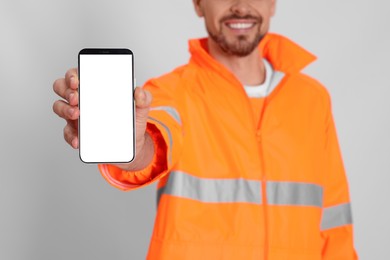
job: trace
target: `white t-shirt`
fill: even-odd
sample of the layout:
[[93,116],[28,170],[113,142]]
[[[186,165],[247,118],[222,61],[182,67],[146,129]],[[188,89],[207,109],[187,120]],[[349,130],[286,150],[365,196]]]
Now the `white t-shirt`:
[[273,69],[270,63],[265,59],[263,59],[265,67],[265,80],[262,84],[255,86],[244,86],[244,88],[249,98],[257,98],[264,97],[268,95],[269,87],[270,85],[273,72]]

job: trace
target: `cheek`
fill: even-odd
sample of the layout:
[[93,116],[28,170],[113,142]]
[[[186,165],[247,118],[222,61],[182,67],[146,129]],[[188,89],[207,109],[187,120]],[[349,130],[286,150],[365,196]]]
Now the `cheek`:
[[220,19],[224,16],[222,16],[215,13],[209,12],[204,15],[205,22],[208,28],[214,30],[214,31],[217,30],[219,31],[221,28]]
[[265,29],[269,29],[270,25],[270,21],[271,17],[269,16],[264,16],[263,18],[263,22],[262,27]]

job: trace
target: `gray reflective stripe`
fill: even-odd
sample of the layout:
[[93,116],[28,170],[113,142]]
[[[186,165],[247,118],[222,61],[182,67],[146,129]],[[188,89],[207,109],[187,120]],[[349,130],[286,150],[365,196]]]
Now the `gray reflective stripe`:
[[267,96],[271,94],[272,92],[281,81],[284,77],[286,75],[282,72],[274,70],[273,73],[270,84],[269,88],[267,92]]
[[[150,117],[147,118],[153,121],[154,121],[160,125],[164,128],[168,135],[169,141],[169,149],[172,150],[172,146],[173,142],[172,135],[169,129],[165,124],[158,120],[154,118]],[[172,156],[171,151],[168,156],[169,165],[171,165],[172,161]]]
[[261,204],[261,181],[253,181],[241,179],[209,179],[196,177],[183,172],[175,171],[170,173],[168,181],[165,187],[160,189],[158,196],[161,196],[162,193],[171,195],[195,200],[208,203],[234,203],[238,202],[247,203],[252,203]]
[[[262,202],[261,182],[257,181],[241,179],[217,179],[199,178],[183,172],[178,171],[174,171],[170,173],[166,186],[161,188],[157,192],[157,204],[163,194],[167,194],[179,197],[186,198],[209,203],[230,203],[237,202],[261,204]],[[323,188],[319,185],[307,183],[287,182],[271,182],[266,183],[267,203],[271,205],[313,206],[318,207],[322,207],[323,195]]]
[[343,226],[345,225],[352,224],[352,217],[351,204],[349,203],[344,203],[346,204],[342,204],[335,206],[324,208],[323,211],[321,225],[321,229],[322,231],[337,227]]
[[286,205],[307,206],[311,206],[322,207],[323,195],[323,189],[320,185],[306,183],[288,182],[267,182],[267,198],[268,204],[273,205]]
[[166,112],[172,117],[180,124],[181,124],[181,119],[179,114],[175,108],[167,106],[159,106],[157,107],[153,107],[149,110],[161,111],[165,111]]

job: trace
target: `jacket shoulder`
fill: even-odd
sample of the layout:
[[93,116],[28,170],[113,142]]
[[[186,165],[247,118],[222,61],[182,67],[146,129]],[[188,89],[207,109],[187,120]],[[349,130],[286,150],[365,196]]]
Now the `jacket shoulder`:
[[298,94],[307,96],[309,98],[314,101],[323,103],[324,106],[327,110],[329,107],[331,102],[331,98],[330,94],[328,90],[321,82],[314,78],[306,74],[302,73],[295,73],[289,76],[292,82],[294,82],[294,88],[298,87],[299,89]]

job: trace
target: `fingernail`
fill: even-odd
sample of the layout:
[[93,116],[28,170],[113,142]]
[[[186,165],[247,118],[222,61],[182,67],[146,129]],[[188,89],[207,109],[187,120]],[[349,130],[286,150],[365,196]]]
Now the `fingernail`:
[[71,86],[74,85],[75,81],[74,77],[72,76],[70,79],[70,84]]
[[68,100],[69,102],[73,99],[74,95],[74,93],[71,93],[69,96]]
[[72,116],[75,110],[72,108],[68,110],[70,116]]
[[72,147],[76,149],[77,149],[77,139],[75,138],[70,142],[72,143]]
[[142,90],[141,89],[140,96],[140,100],[143,104],[145,102],[146,98],[146,93]]

